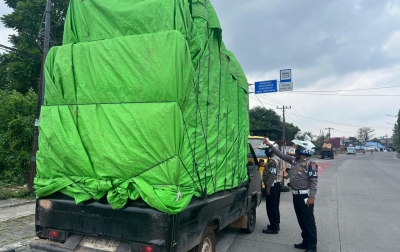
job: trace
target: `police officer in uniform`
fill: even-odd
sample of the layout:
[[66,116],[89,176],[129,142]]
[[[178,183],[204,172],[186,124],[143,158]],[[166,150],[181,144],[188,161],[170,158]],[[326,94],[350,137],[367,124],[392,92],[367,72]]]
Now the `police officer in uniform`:
[[318,166],[314,161],[310,159],[311,155],[311,150],[307,148],[309,144],[305,141],[301,141],[296,139],[292,141],[296,146],[296,152],[294,157],[289,155],[284,154],[276,148],[272,146],[268,139],[264,139],[264,143],[271,148],[272,152],[282,159],[291,164],[290,175],[290,185],[293,195],[293,203],[299,225],[302,231],[301,235],[303,239],[301,243],[297,244],[294,244],[294,247],[300,249],[305,249],[305,252],[317,252],[317,232],[314,215],[314,203],[317,190]]
[[280,187],[281,185],[279,179],[279,173],[280,161],[274,154],[270,148],[265,149],[265,153],[268,158],[268,162],[263,172],[263,181],[265,186],[266,194],[266,209],[268,218],[270,222],[270,225],[267,225],[267,229],[263,229],[262,232],[268,234],[278,234],[280,229],[279,225],[280,223],[279,200],[280,202]]

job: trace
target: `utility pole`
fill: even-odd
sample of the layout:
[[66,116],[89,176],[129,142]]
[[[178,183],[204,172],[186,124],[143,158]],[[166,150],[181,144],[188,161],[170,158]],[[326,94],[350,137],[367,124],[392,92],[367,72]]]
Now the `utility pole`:
[[252,84],[248,83],[248,88],[249,86],[248,93],[248,114],[249,130],[248,134],[250,135],[250,94],[255,93],[250,91],[249,91],[251,86],[255,84]]
[[285,145],[285,109],[291,109],[291,106],[282,106],[281,108],[277,107],[277,109],[282,109],[283,113],[283,135],[282,140],[283,138],[282,149],[285,154],[285,148],[286,150]]
[[328,130],[329,134],[328,132],[329,136],[329,140],[331,137],[330,131],[335,129],[329,127],[324,129]]
[[51,4],[51,0],[47,0],[46,4],[45,17],[45,22],[44,43],[43,56],[41,70],[41,77],[38,90],[38,99],[37,110],[35,118],[34,127],[34,134],[32,147],[31,158],[30,170],[28,180],[28,187],[33,195],[34,178],[36,175],[36,155],[38,148],[38,139],[39,131],[38,129],[40,113],[41,106],[43,105],[44,101],[45,80],[44,73],[44,66],[46,57],[50,48],[50,20]]

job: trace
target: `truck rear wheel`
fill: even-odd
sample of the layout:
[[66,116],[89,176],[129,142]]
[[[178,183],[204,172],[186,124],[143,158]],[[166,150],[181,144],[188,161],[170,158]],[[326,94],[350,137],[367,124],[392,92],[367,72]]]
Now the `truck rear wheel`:
[[247,228],[241,230],[246,233],[251,233],[255,230],[256,222],[256,206],[254,202],[252,204],[251,202],[251,207],[248,213],[247,214]]
[[211,227],[208,227],[205,231],[202,238],[197,251],[200,252],[215,252],[216,250],[216,241],[214,231]]
[[321,159],[324,159],[325,157],[326,156],[321,156]]

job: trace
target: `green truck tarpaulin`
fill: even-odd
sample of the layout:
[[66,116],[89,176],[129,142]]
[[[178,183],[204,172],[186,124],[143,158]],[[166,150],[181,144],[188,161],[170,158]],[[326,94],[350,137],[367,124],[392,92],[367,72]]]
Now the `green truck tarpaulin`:
[[152,207],[164,212],[173,214],[181,211],[195,198],[242,186],[247,182],[247,161],[248,113],[247,81],[239,64],[232,53],[225,48],[222,39],[222,31],[214,9],[209,1],[161,0],[137,0],[123,1],[87,0],[83,1],[71,0],[65,22],[63,45],[52,48],[46,59],[45,70],[46,86],[39,126],[39,150],[37,154],[37,174],[34,182],[37,198],[60,192],[75,198],[77,204],[92,199],[99,199],[106,196],[109,203],[114,209],[122,209],[129,199],[134,200],[141,198]]

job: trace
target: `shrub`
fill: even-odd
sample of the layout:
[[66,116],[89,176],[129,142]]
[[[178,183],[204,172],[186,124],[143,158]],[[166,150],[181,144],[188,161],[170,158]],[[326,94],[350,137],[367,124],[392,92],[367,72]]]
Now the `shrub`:
[[24,95],[16,91],[0,90],[0,175],[0,180],[2,180],[6,183],[16,184],[20,184],[24,183],[24,173],[29,170],[31,152],[33,136],[33,129],[35,110],[37,102],[37,95],[31,90]]

